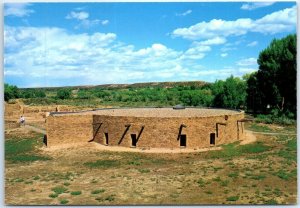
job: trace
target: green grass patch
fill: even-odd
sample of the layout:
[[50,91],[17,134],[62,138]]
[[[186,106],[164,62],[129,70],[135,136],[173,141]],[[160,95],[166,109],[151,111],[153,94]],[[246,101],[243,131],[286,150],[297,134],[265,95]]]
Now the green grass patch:
[[95,162],[90,162],[84,163],[84,165],[89,167],[92,168],[108,168],[119,167],[120,165],[120,161],[114,160],[98,160]]
[[105,192],[105,189],[97,189],[99,190],[95,190],[90,193],[92,194],[97,194]]
[[248,127],[250,129],[248,130],[259,132],[272,132],[273,130],[267,126],[263,125],[259,125],[259,124],[254,123],[252,124]]
[[239,198],[239,196],[229,196],[231,197],[227,197],[226,200],[229,201],[237,201]]
[[259,175],[253,175],[249,178],[256,180],[262,180],[266,178],[266,176],[261,174]]
[[271,199],[264,202],[266,203],[263,204],[274,205],[278,204],[278,203],[275,199]]
[[275,173],[275,175],[284,180],[288,180],[292,178],[296,178],[297,176],[297,169],[295,169],[289,172],[283,170],[279,170],[279,171]]
[[71,184],[68,182],[64,182],[63,185],[65,186],[69,186]]
[[83,193],[80,191],[74,191],[69,194],[73,195],[81,195]]
[[217,159],[226,158],[231,158],[240,156],[246,154],[255,154],[267,151],[271,148],[270,147],[265,145],[261,142],[257,142],[255,143],[243,145],[238,145],[238,143],[234,143],[223,145],[222,146],[222,150],[211,151],[206,153],[199,153],[206,155],[207,158]]
[[13,163],[23,162],[27,162],[42,161],[46,161],[51,159],[51,158],[43,156],[32,154],[33,155],[25,154],[23,155],[18,155],[7,157],[8,160]]
[[141,173],[149,173],[151,171],[148,169],[139,169],[137,170]]
[[60,204],[67,204],[69,201],[66,199],[61,199],[60,202]]
[[115,200],[115,199],[114,195],[110,195],[106,197],[105,200],[110,201],[110,202]]
[[51,189],[51,190],[55,192],[56,194],[60,194],[65,193],[68,189],[64,187],[60,186],[58,186]]
[[229,177],[233,178],[237,178],[239,174],[236,172],[231,172],[233,173],[229,173],[228,176]]
[[23,182],[25,180],[21,178],[17,178],[17,180],[16,178],[14,182]]
[[205,186],[205,182],[201,177],[197,182],[200,187],[204,187]]
[[229,182],[228,180],[222,180],[220,183],[221,186],[228,186]]
[[287,160],[288,161],[295,161],[295,162],[297,161],[297,157],[296,152],[292,151],[291,151],[288,149],[282,149],[284,150],[279,150],[276,154],[280,157],[281,157]]
[[42,136],[40,134],[39,136],[31,138],[22,138],[24,139],[13,138],[5,141],[5,159],[12,163],[25,162],[44,161],[49,160],[52,158],[40,155],[37,153],[36,148],[42,145],[42,141],[41,140]]
[[139,161],[129,161],[128,163],[129,165],[140,166],[142,163]]
[[57,198],[58,196],[58,194],[56,193],[52,193],[48,196],[51,198]]
[[296,138],[292,138],[294,139],[289,140],[286,145],[287,148],[292,151],[296,151],[297,149],[297,142]]
[[205,193],[211,195],[213,193],[210,191],[205,191]]

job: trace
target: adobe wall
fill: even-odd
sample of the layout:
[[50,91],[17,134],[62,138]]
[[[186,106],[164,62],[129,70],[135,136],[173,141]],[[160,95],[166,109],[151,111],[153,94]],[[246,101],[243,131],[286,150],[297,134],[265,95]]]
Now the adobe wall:
[[18,119],[20,117],[21,111],[21,106],[18,104],[11,104],[5,103],[4,108],[4,115],[5,117],[16,118]]
[[[93,128],[94,134],[97,133],[95,137],[95,141],[101,144],[105,144],[104,133],[108,133],[108,145],[131,147],[132,143],[131,134],[136,134],[137,138],[143,126],[144,128],[138,141],[135,147],[146,148],[179,148],[180,144],[178,139],[179,129],[182,124],[186,125],[188,127],[182,129],[181,134],[185,134],[187,137],[186,144],[186,148],[201,148],[210,147],[210,133],[216,133],[216,123],[226,123],[226,126],[218,125],[218,138],[216,134],[216,145],[242,140],[244,136],[244,124],[236,121],[244,118],[244,113],[242,112],[232,115],[228,115],[228,119],[226,121],[224,115],[220,116],[202,117],[159,118],[139,117],[110,116],[98,115],[93,115],[93,123],[95,124]],[[122,140],[121,139],[126,129],[125,125],[131,125]],[[100,129],[96,132],[99,125],[98,123],[102,123]]]
[[87,142],[91,139],[93,134],[92,121],[93,118],[91,114],[89,115],[67,114],[62,116],[48,116],[46,124],[47,136],[47,146],[51,147],[52,146],[63,144],[79,143],[83,142]]

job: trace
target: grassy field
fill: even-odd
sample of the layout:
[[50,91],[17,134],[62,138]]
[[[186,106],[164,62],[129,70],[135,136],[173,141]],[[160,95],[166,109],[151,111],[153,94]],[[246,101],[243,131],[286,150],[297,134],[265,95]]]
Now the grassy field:
[[[197,153],[173,153],[165,154],[121,152],[99,151],[90,144],[74,148],[47,150],[42,143],[42,135],[31,132],[23,128],[16,128],[6,132],[5,139],[5,203],[11,205],[122,205],[137,204],[141,205],[158,204],[284,204],[295,204],[297,196],[297,164],[296,157],[297,143],[295,135],[270,135],[256,134],[257,141],[251,144],[241,145],[237,143],[224,145],[222,150]],[[250,124],[246,128],[255,131],[282,133],[295,133],[297,127],[293,126],[286,127],[271,125]]]

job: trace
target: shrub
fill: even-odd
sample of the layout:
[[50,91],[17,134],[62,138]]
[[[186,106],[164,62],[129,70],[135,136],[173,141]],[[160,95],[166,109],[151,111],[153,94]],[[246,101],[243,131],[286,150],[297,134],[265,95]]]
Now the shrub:
[[229,201],[237,201],[239,198],[239,196],[230,196],[229,198],[228,196],[226,200]]
[[64,187],[60,186],[58,186],[51,189],[51,190],[55,192],[56,194],[60,194],[65,193],[68,189]]
[[60,88],[57,92],[57,98],[62,99],[67,99],[71,97],[71,91],[69,89],[63,88],[61,90]]
[[90,193],[92,194],[97,194],[105,192],[105,189],[97,189],[99,190],[95,190]]
[[63,199],[59,201],[61,202],[59,203],[63,204],[67,204],[69,201],[67,199]]
[[71,195],[81,195],[82,192],[80,191],[75,191],[71,192]]
[[54,198],[58,197],[58,194],[56,193],[51,193],[49,196],[49,197]]

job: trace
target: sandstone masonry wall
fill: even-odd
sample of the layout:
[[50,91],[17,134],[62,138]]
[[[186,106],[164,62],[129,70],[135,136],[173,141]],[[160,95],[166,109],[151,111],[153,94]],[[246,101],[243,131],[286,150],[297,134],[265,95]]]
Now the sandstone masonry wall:
[[74,114],[70,115],[67,114],[63,116],[51,116],[47,117],[46,127],[47,133],[47,146],[51,147],[57,145],[75,143],[87,142],[91,139],[93,134],[92,121],[92,115],[78,115]]
[[186,148],[203,148],[211,146],[210,142],[211,134],[215,134],[215,145],[229,143],[244,139],[244,124],[236,121],[244,119],[244,112],[237,112],[236,114],[204,117],[150,117],[116,116],[89,114],[68,114],[56,116],[49,116],[47,119],[47,128],[48,146],[53,146],[62,144],[83,142],[87,142],[93,138],[95,142],[106,145],[107,141],[109,146],[117,146],[132,147],[134,136],[137,140],[136,147],[141,148],[179,148],[180,144],[179,133],[181,125],[186,125],[182,128],[181,135],[186,135]]
[[[98,115],[93,115],[93,121],[94,125],[93,130],[95,135],[95,141],[101,144],[106,144],[106,138],[108,135],[108,145],[131,147],[132,145],[132,134],[135,134],[137,138],[140,135],[136,144],[136,147],[147,148],[176,148],[180,147],[180,140],[178,140],[179,130],[182,124],[187,127],[182,128],[181,135],[186,134],[186,148],[202,148],[211,146],[210,141],[210,134],[215,132],[215,144],[217,145],[242,140],[244,137],[244,124],[236,121],[244,118],[244,113],[234,115],[230,115],[226,121],[224,116],[218,116],[199,118],[159,118],[137,117],[106,116]],[[218,125],[218,134],[217,136],[216,123],[226,123],[226,126],[222,125]],[[126,125],[130,125],[126,133]],[[101,122],[102,124],[99,130],[97,130]],[[122,137],[125,132],[125,136],[122,139]],[[144,126],[142,133],[141,131],[143,126]]]

